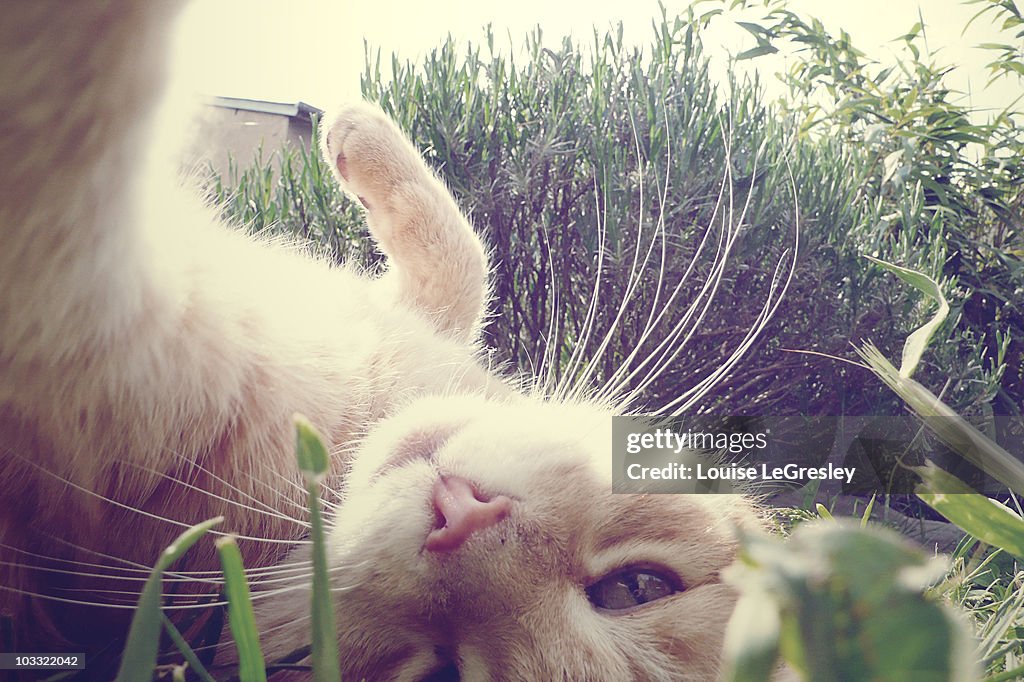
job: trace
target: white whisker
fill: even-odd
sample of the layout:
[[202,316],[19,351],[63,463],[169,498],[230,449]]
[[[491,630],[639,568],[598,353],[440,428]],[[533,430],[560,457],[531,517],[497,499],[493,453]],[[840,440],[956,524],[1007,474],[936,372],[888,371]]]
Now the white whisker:
[[[598,313],[607,235],[607,195],[599,193],[596,172],[594,178],[595,214],[597,230],[597,250],[594,283],[583,323],[577,330],[577,337],[569,359],[561,373],[561,381],[556,384],[552,392],[555,397],[562,397],[567,389],[566,382],[575,381],[575,377],[586,353]],[[602,196],[605,203],[603,209],[601,205]]]
[[[271,485],[268,481],[251,473],[247,474],[251,481],[272,493],[277,504],[271,505],[259,499],[214,473],[199,463],[172,449],[165,447],[166,451],[184,462],[192,469],[200,471],[234,492],[266,510],[267,514],[276,515],[283,520],[289,520],[308,528],[308,523],[295,516],[290,516],[281,511],[284,504],[297,511],[299,515],[306,516],[309,510],[294,498],[288,496],[279,487]],[[262,471],[296,492],[300,500],[305,496],[306,491],[295,476],[290,477],[278,471],[269,468]],[[331,453],[332,457],[345,451],[349,446],[343,445]],[[332,489],[325,487],[324,491],[339,499],[338,494]]]
[[[21,457],[21,459],[27,464],[44,474],[62,482],[66,485],[89,496],[103,501],[115,507],[155,520],[177,527],[185,529],[190,528],[192,524],[165,517],[125,504],[75,483],[50,471],[34,462]],[[243,535],[211,529],[209,532],[214,535],[225,536],[229,535],[237,539],[272,544],[278,544],[295,545],[308,544],[308,540],[296,540],[265,538]]]
[[47,533],[41,534],[51,541],[64,545],[76,551],[86,553],[128,565],[136,569],[145,570],[147,573],[152,569],[144,564],[113,555],[108,554],[73,543],[64,538]]
[[754,323],[741,341],[726,360],[715,370],[693,388],[662,407],[657,413],[662,414],[674,408],[673,415],[679,415],[692,407],[731,370],[758,338],[773,316],[784,297],[795,274],[799,253],[800,219],[796,185],[789,162],[787,162],[794,205],[794,236],[792,256],[789,260],[790,266],[780,289],[779,285],[782,269],[789,251],[785,250],[776,265],[765,301]]
[[[106,598],[110,596],[116,597],[120,596],[132,598],[125,603],[137,604],[142,591],[118,590],[102,588],[103,589],[56,587],[58,591],[66,593],[80,592],[92,594]],[[198,604],[201,599],[220,598],[220,594],[216,592],[212,593],[196,593],[180,594],[171,592],[162,594],[163,600],[176,600],[175,604],[165,604],[164,607],[178,607],[184,605]],[[203,605],[213,605],[208,601],[203,601]]]
[[99,602],[95,602],[59,597],[53,595],[29,591],[4,585],[0,585],[0,590],[4,590],[16,594],[51,601],[82,606],[132,610],[136,609],[136,604],[115,604]]
[[[23,568],[35,572],[68,575],[84,578],[98,578],[106,580],[145,583],[149,576],[124,576],[65,569],[6,561],[0,561],[0,566],[9,566]],[[209,582],[193,576],[165,577],[166,582],[182,582],[186,583],[203,582]]]
[[[25,550],[8,544],[0,543],[1,548],[24,555],[48,561],[70,564],[90,568],[99,568],[127,572],[145,574],[149,574],[149,569],[143,568],[133,568],[114,566],[107,564],[101,564],[61,558],[49,556]],[[21,566],[25,564],[14,563],[15,565]]]
[[573,378],[576,384],[563,398],[570,400],[582,398],[587,385],[598,364],[613,340],[615,332],[628,309],[632,298],[640,284],[642,279],[638,273],[643,271],[646,267],[657,240],[653,237],[641,263],[640,254],[643,242],[644,176],[641,165],[642,153],[638,134],[631,108],[629,112],[633,135],[634,147],[638,165],[638,190],[640,210],[637,220],[637,234],[636,245],[633,252],[633,259],[622,300],[609,326],[593,354],[584,366],[579,376]]
[[[188,489],[218,500],[258,515],[264,515],[291,522],[306,529],[310,527],[309,523],[286,515],[242,492],[238,488],[225,483],[230,488],[254,501],[258,506],[248,505],[212,492],[136,462],[124,462],[128,465],[164,479],[171,481]],[[259,507],[266,507],[265,510]],[[207,473],[211,476],[217,476]]]

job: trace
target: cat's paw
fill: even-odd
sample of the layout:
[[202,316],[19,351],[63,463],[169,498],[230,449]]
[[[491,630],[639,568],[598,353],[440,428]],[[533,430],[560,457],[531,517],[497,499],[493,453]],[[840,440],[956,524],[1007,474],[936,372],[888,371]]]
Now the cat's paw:
[[321,142],[324,158],[345,190],[358,198],[367,209],[366,222],[377,245],[395,268],[389,268],[392,281],[398,282],[397,295],[405,302],[427,315],[439,331],[468,339],[477,327],[487,291],[487,259],[481,244],[442,181],[429,169],[418,151],[398,127],[377,107],[365,103],[344,108],[325,119],[321,131]]
[[355,195],[366,208],[372,211],[385,206],[397,187],[412,180],[423,171],[419,156],[399,129],[378,107],[365,103],[346,106],[325,120],[327,124],[321,136],[324,156],[344,189]]

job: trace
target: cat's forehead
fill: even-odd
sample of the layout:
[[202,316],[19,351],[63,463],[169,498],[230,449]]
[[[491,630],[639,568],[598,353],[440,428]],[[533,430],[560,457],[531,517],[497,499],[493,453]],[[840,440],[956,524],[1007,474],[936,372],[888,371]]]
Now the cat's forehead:
[[596,525],[594,549],[602,550],[629,539],[641,538],[656,541],[671,541],[686,529],[694,529],[706,527],[714,522],[708,509],[692,496],[661,494],[657,495],[609,493],[606,497],[604,512]]

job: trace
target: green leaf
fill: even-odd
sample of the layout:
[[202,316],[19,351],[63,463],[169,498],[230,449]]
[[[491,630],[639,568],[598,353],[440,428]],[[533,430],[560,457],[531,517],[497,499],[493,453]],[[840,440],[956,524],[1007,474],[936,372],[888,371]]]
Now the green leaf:
[[267,682],[264,659],[260,648],[258,632],[241,555],[234,537],[229,536],[218,539],[216,543],[222,566],[228,603],[228,613],[229,625],[238,653],[240,682]]
[[903,379],[911,377],[937,329],[945,320],[949,312],[949,306],[939,285],[929,277],[919,272],[891,264],[870,256],[864,256],[871,261],[895,274],[930,298],[938,303],[938,309],[932,319],[908,336],[905,342],[899,374]]
[[[971,637],[967,626],[945,606],[926,597],[925,589],[946,572],[945,561],[935,559],[894,532],[876,527],[863,528],[848,519],[834,522],[811,521],[799,524],[787,541],[769,536],[741,536],[741,561],[728,569],[723,577],[742,593],[734,619],[753,619],[753,625],[730,622],[728,632],[737,638],[725,651],[725,667],[735,680],[770,679],[766,671],[772,653],[779,650],[786,662],[808,680],[868,680],[886,682],[913,680],[957,681],[977,679]],[[755,649],[751,654],[737,649],[737,642],[748,642]]]
[[753,35],[757,39],[759,43],[764,41],[768,38],[773,37],[773,32],[770,30],[756,23],[741,21],[734,22]]
[[779,657],[779,646],[781,625],[778,610],[769,595],[759,591],[753,591],[742,596],[738,601],[728,624],[724,644],[725,667],[720,679],[724,682],[762,682],[770,678]]
[[933,464],[914,468],[924,481],[918,486],[917,495],[930,506],[960,528],[976,538],[1024,559],[1024,520],[1003,505],[976,492],[960,480]]
[[736,57],[736,61],[740,61],[755,58],[763,55],[776,53],[779,50],[770,44],[765,43],[756,47],[740,52]]
[[1014,47],[1008,44],[998,43],[981,43],[976,46],[981,49],[1013,51]]
[[921,31],[923,27],[922,22],[917,22],[908,32],[903,35],[893,40],[909,41],[913,40]]
[[223,521],[223,517],[216,517],[189,528],[161,553],[145,584],[133,617],[121,662],[115,682],[136,682],[152,678],[157,659],[162,621],[161,603],[162,597],[162,577],[167,568],[185,553],[189,548],[212,528]]
[[873,493],[869,501],[861,518],[861,527],[863,528],[867,527],[876,501],[877,493]]

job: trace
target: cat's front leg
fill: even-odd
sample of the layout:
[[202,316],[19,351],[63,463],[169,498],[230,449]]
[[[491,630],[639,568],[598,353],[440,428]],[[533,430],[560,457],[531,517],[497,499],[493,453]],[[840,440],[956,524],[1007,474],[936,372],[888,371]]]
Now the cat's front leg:
[[427,315],[441,333],[470,340],[478,330],[488,293],[486,256],[479,240],[443,183],[432,173],[408,139],[379,108],[364,103],[344,108],[332,117],[327,117],[321,131],[323,154],[343,188],[358,198],[367,210],[367,220],[374,237],[390,262],[389,276],[397,278],[401,299]]

